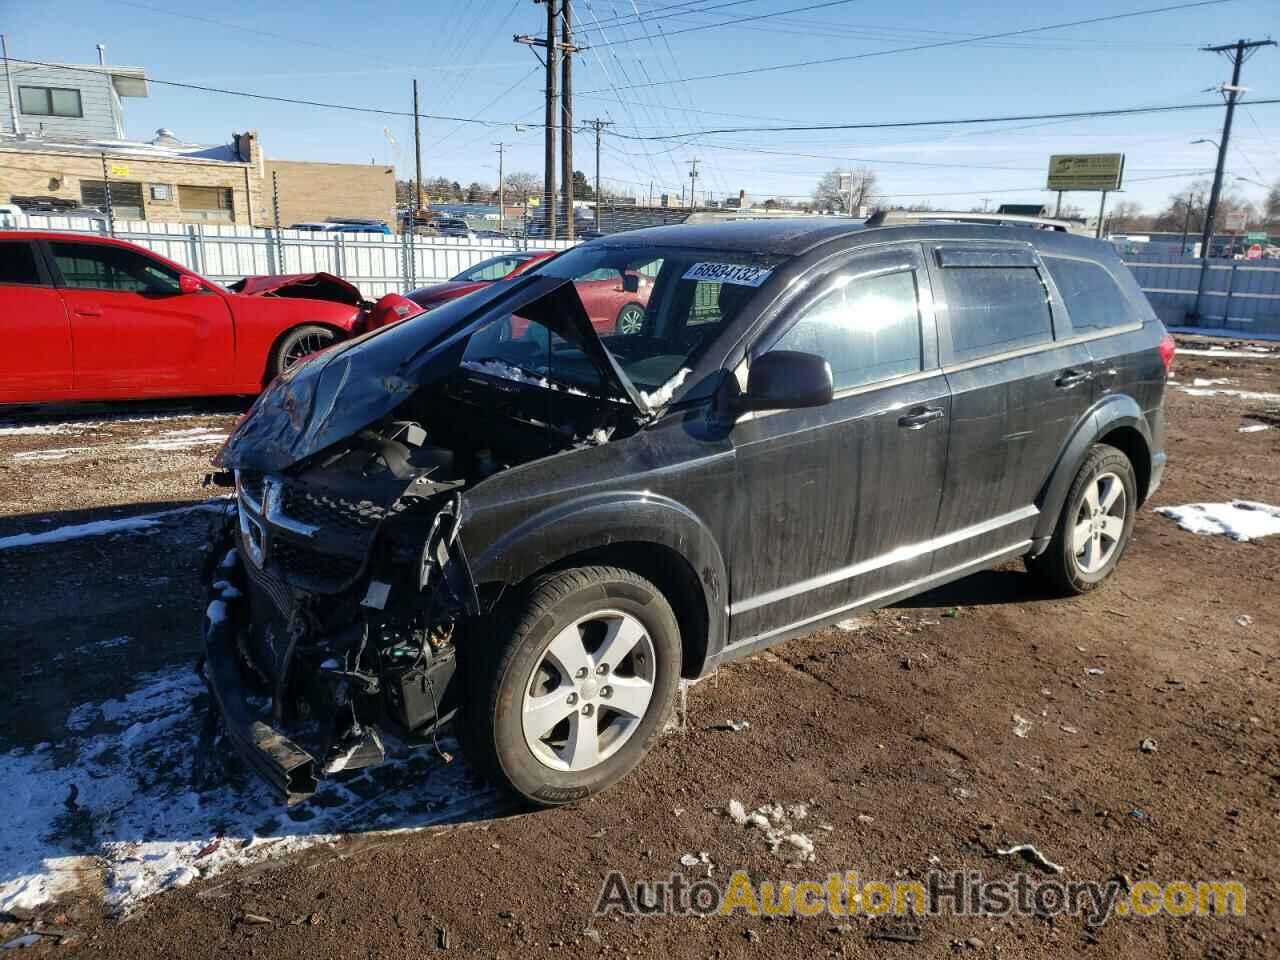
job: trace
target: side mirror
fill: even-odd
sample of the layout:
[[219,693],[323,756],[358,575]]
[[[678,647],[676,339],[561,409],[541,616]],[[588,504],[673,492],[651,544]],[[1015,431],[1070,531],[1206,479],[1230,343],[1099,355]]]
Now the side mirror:
[[639,291],[640,281],[639,275],[632,273],[624,273],[622,280],[622,289],[628,293],[636,293]]
[[764,410],[787,409],[822,406],[832,402],[834,392],[832,374],[829,364],[822,356],[796,351],[774,350],[755,358],[749,368],[747,391],[736,401],[739,410]]
[[205,289],[205,284],[198,278],[189,274],[181,274],[179,277],[179,292],[182,294],[193,294],[198,293]]

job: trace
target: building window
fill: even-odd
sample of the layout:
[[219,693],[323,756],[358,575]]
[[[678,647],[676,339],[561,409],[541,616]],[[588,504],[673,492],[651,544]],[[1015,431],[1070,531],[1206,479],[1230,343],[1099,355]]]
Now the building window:
[[[114,218],[124,220],[144,220],[143,192],[141,183],[135,182],[111,180],[110,185],[112,213]],[[107,212],[106,184],[102,181],[82,180],[80,184],[82,205]]]
[[228,223],[234,222],[232,189],[223,187],[192,186],[178,185],[179,205],[185,217],[194,220]]
[[77,118],[83,117],[80,91],[76,89],[43,87],[20,86],[19,91],[19,99],[21,112],[26,115]]

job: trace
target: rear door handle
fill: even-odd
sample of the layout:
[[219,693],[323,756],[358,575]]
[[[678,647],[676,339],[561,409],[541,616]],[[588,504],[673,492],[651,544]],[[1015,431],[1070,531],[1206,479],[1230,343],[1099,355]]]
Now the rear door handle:
[[898,423],[899,427],[904,429],[917,430],[921,429],[931,422],[942,419],[945,415],[945,411],[941,408],[929,407],[915,407],[899,418]]
[[1060,388],[1069,389],[1092,379],[1092,372],[1085,370],[1079,370],[1070,368],[1061,372],[1055,380],[1055,385]]
[[101,309],[95,308],[77,307],[74,312],[77,316],[88,317],[99,317],[103,315]]

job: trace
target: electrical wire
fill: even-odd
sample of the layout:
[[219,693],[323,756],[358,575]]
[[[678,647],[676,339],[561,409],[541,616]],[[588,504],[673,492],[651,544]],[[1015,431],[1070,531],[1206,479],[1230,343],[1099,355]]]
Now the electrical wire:
[[[802,132],[913,128],[1046,120],[1079,119],[1166,113],[1205,109],[1222,109],[1222,103],[1198,103],[1038,114],[1027,114],[966,118],[962,119],[954,118],[914,121],[893,121],[753,127],[727,127],[641,137],[615,133],[609,135],[632,139],[659,141],[681,139],[718,134]],[[1250,100],[1252,106],[1280,103],[1280,98]]]
[[896,48],[728,71],[718,73],[697,75],[685,78],[686,82],[722,79],[881,57],[904,53],[966,45],[981,41],[1001,39],[1078,26],[1095,25],[1101,23],[1235,2],[1238,0],[1192,0],[1192,1],[1160,7],[1075,20],[1035,27],[984,34],[973,37],[937,41]]

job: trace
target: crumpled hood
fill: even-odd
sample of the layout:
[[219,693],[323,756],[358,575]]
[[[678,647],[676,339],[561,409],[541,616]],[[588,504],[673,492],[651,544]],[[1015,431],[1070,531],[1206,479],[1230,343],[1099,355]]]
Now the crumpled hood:
[[458,368],[472,334],[490,322],[516,311],[581,347],[585,355],[601,373],[610,395],[632,403],[641,415],[649,415],[651,409],[599,340],[571,280],[533,274],[491,284],[468,297],[450,301],[434,310],[334,346],[296,364],[270,384],[239,423],[213,461],[221,467],[277,472],[351,435],[389,414],[420,386],[445,378]]
[[244,296],[269,296],[333,301],[353,306],[362,306],[365,301],[359,290],[349,282],[330,273],[318,272],[305,274],[252,276],[244,278],[230,285],[229,290]]

